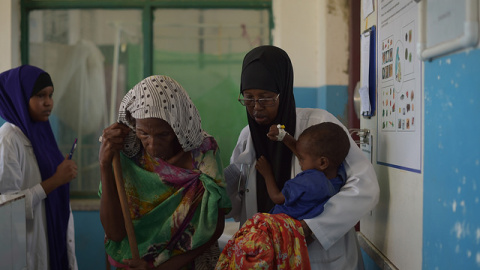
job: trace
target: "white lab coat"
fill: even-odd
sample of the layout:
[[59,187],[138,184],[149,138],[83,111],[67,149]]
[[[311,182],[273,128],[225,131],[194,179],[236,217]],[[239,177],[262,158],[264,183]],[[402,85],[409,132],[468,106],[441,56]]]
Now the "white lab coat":
[[[26,227],[27,257],[27,269],[34,269],[45,270],[49,269],[48,244],[45,203],[46,194],[41,185],[41,176],[37,161],[31,144],[29,140],[17,126],[7,122],[0,129],[0,194],[25,194],[25,200]],[[74,230],[73,216],[71,211],[67,230],[68,252],[70,269],[74,270],[78,269],[75,253]]]
[[[316,218],[305,220],[312,231],[316,240],[308,246],[308,250],[312,269],[330,269],[334,270],[363,269],[363,262],[354,227],[357,222],[377,204],[379,197],[379,188],[376,175],[371,163],[361,151],[354,141],[350,138],[351,147],[344,164],[347,174],[347,181],[338,194],[332,197],[325,205],[324,212]],[[242,203],[236,203],[238,196],[230,194],[233,206],[231,214],[226,217],[231,217],[243,224],[247,218],[251,218],[257,211],[256,188],[255,152],[248,125],[241,132],[236,146],[231,157],[230,163],[235,165],[246,177],[246,186],[245,197]],[[297,108],[296,132],[295,136],[296,140],[303,130],[312,125],[324,122],[333,122],[344,127],[338,119],[327,111],[320,109],[313,109]],[[292,160],[292,169],[291,174],[292,178],[301,171],[298,160],[295,156]],[[236,189],[238,185],[238,178],[230,179],[226,176],[226,181],[230,191]]]

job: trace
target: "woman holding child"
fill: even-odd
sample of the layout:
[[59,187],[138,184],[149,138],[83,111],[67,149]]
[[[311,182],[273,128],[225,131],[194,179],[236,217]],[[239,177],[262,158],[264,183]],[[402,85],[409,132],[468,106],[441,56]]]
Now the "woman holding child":
[[[230,216],[242,224],[258,212],[269,212],[275,205],[269,197],[263,176],[256,170],[255,165],[258,159],[263,155],[271,165],[277,186],[281,190],[286,182],[301,172],[299,161],[283,142],[273,141],[267,137],[271,125],[282,124],[287,132],[297,139],[306,128],[322,122],[333,122],[347,130],[336,117],[324,110],[318,109],[296,108],[293,92],[293,69],[288,54],[281,49],[273,46],[260,46],[250,51],[244,58],[241,77],[241,95],[238,100],[246,107],[248,125],[241,132],[231,158],[231,164],[226,170],[226,180],[233,207]],[[358,244],[354,227],[361,217],[373,208],[378,201],[379,191],[377,179],[372,165],[350,137],[350,148],[344,163],[347,179],[340,191],[325,203],[323,212],[317,217],[305,219],[301,222],[305,237],[313,237],[314,241],[307,245],[311,269],[363,269],[363,262]],[[236,171],[244,177],[228,177],[231,171]]]

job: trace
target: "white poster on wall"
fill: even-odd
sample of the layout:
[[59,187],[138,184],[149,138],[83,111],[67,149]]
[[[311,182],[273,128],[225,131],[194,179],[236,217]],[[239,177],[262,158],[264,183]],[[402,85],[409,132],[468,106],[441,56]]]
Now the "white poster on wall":
[[421,61],[416,51],[418,15],[418,5],[415,1],[407,0],[392,0],[388,1],[378,1],[378,28],[377,65],[378,69],[377,76],[378,130],[377,163],[405,170],[421,173],[422,157],[422,116]]

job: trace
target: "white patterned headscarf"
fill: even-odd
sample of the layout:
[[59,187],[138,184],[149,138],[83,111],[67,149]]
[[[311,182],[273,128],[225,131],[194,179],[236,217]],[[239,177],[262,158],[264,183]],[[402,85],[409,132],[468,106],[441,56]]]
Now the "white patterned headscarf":
[[167,76],[161,75],[155,75],[144,79],[132,88],[124,97],[120,105],[118,122],[123,123],[132,129],[126,139],[123,151],[128,157],[132,157],[140,151],[141,147],[141,143],[135,133],[135,119],[158,118],[167,122],[172,128],[185,152],[198,148],[202,143],[205,137],[210,136],[201,129],[201,119],[197,109],[182,86],[173,79]]

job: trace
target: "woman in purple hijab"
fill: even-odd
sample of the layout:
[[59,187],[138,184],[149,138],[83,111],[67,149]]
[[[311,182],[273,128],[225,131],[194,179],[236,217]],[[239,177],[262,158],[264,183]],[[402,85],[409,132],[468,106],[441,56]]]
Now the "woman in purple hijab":
[[53,108],[53,84],[48,73],[34,66],[25,65],[0,73],[0,115],[6,122],[0,128],[0,194],[25,194],[26,209],[27,269],[77,269],[74,246],[74,230],[69,195],[69,183],[77,176],[77,166],[74,162],[60,152],[48,119]]

